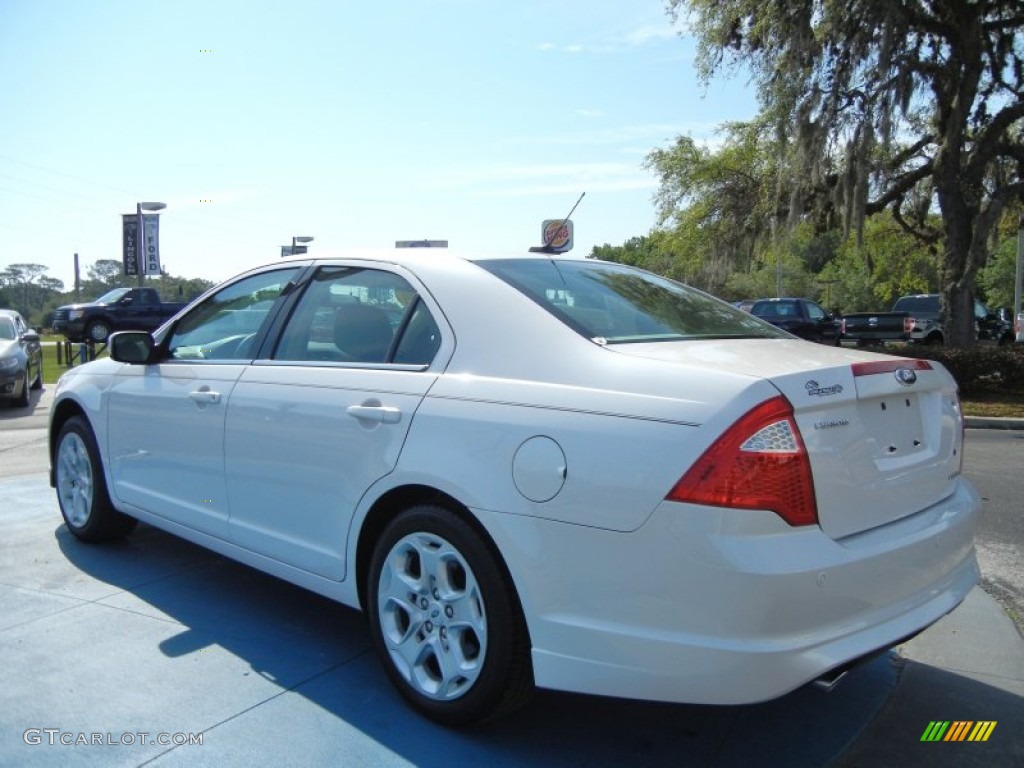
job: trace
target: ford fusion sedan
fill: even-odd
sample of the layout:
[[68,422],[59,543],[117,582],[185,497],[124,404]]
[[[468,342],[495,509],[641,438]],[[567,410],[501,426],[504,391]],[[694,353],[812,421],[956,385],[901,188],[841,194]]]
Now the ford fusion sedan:
[[43,383],[42,374],[42,355],[39,335],[27,326],[22,316],[14,310],[0,309],[0,401],[5,400],[20,408],[30,406],[30,389],[41,389]]
[[940,364],[808,344],[743,311],[689,287],[631,267],[591,260],[532,255],[492,257],[401,251],[282,262],[248,272],[210,291],[156,332],[123,332],[111,336],[110,357],[70,370],[59,382],[50,422],[51,478],[67,528],[85,542],[124,536],[140,520],[366,612],[372,644],[398,691],[421,713],[452,726],[493,717],[523,704],[535,687],[670,702],[737,704],[773,699],[812,681],[833,681],[851,665],[922,630],[958,605],[978,578],[972,538],[980,500],[962,474],[963,424],[954,380]]

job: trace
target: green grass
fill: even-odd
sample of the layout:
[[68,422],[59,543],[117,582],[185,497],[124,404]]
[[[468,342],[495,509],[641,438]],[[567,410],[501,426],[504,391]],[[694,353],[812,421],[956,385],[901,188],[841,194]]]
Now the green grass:
[[[56,345],[44,344],[42,348],[43,354],[43,380],[45,385],[55,384],[58,379],[69,367],[66,362],[58,363],[58,349]],[[63,336],[44,336],[41,340],[45,342],[64,342]],[[72,353],[77,355],[80,345],[74,344],[72,348]],[[105,349],[100,356],[106,356]]]
[[1024,418],[1024,391],[1017,390],[1015,391],[990,391],[977,393],[962,399],[961,404],[964,413],[971,416]]

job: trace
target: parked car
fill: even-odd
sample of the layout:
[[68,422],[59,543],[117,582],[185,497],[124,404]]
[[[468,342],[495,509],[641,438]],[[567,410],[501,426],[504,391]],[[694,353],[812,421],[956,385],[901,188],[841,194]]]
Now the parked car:
[[963,426],[954,379],[937,363],[809,344],[698,290],[622,264],[540,256],[489,258],[410,250],[278,263],[252,270],[212,290],[159,331],[114,333],[107,358],[71,369],[58,382],[50,423],[51,479],[67,529],[84,542],[126,536],[138,519],[366,612],[372,645],[396,688],[417,710],[445,724],[466,724],[522,705],[534,687],[661,701],[736,704],[769,700],[815,680],[830,685],[852,665],[920,631],[957,606],[978,579],[972,535],[981,502],[962,474]]
[[12,402],[15,406],[26,407],[30,404],[30,389],[40,389],[43,383],[42,374],[42,356],[40,338],[37,332],[29,327],[18,312],[8,309],[0,309],[0,399]]
[[805,298],[769,298],[759,300],[753,303],[749,310],[754,315],[803,339],[831,345],[838,345],[841,339],[840,321],[813,301]]
[[90,341],[96,343],[105,343],[110,333],[119,330],[154,330],[186,306],[187,302],[163,302],[155,289],[146,287],[113,289],[94,301],[62,306],[55,310],[53,318],[53,329],[73,342]]
[[[940,294],[919,294],[900,297],[894,304],[891,312],[846,314],[843,319],[843,338],[855,341],[862,345],[898,341],[905,341],[933,345],[945,344],[945,334],[941,322]],[[975,329],[979,343],[1004,344],[1011,342],[1014,338],[1012,324],[995,312],[991,312],[982,302],[975,300]]]

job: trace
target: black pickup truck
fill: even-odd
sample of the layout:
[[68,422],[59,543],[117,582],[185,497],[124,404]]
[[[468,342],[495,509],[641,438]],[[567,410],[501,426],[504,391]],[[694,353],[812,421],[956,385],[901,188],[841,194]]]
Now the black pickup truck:
[[830,345],[840,345],[840,324],[831,313],[827,312],[815,302],[804,298],[769,298],[754,301],[749,309],[750,313],[778,327],[804,339]]
[[[905,341],[917,343],[941,345],[946,341],[941,323],[940,294],[905,295],[896,301],[891,312],[847,314],[842,319],[842,338],[847,341],[854,341],[860,346]],[[979,343],[1004,344],[1014,340],[1012,325],[987,309],[983,303],[975,300],[975,326]]]
[[63,306],[56,309],[53,318],[53,329],[73,342],[91,341],[97,343],[105,343],[111,332],[123,330],[154,330],[186,306],[188,302],[162,302],[157,291],[152,288],[141,287],[137,288],[118,288],[110,291],[94,301]]

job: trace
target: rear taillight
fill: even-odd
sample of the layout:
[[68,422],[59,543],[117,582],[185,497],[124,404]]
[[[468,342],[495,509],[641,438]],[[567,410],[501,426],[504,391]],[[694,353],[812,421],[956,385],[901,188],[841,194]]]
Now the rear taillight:
[[793,526],[816,524],[818,520],[813,482],[808,456],[788,400],[780,395],[762,403],[745,414],[711,445],[679,481],[667,496],[668,500],[734,508],[771,510]]
[[840,320],[840,333],[845,335],[846,333],[846,322],[845,318]]

